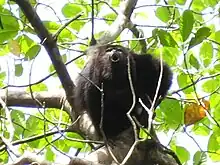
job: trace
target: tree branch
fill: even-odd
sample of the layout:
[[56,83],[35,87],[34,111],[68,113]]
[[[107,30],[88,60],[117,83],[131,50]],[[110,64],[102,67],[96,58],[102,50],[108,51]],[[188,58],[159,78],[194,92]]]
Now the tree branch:
[[[64,91],[60,90],[52,92],[41,92],[33,93],[35,99],[42,103],[43,106],[44,104],[44,108],[56,108],[61,109],[61,107],[66,112],[72,117],[72,119],[73,121],[75,117],[71,114],[71,107],[67,102],[65,99],[65,95]],[[0,90],[0,96],[7,104],[7,106],[27,107],[38,108],[43,108],[38,106],[40,105],[32,98],[30,93],[23,91],[14,91],[8,90],[7,92],[4,90]]]
[[[12,91],[10,90],[6,91],[7,89],[5,90],[0,90],[0,95],[1,99],[5,101],[7,106],[27,107],[36,108],[42,108],[38,103],[39,101],[44,106],[43,108],[56,108],[64,110],[70,116],[72,121],[76,121],[76,115],[73,113],[72,108],[68,103],[65,98],[66,98],[65,95],[64,91],[60,90],[58,90],[51,92],[39,92],[33,93],[33,95],[35,99],[33,99],[30,93],[23,91]],[[88,114],[88,113],[85,112],[80,116],[76,123],[69,128],[72,132],[77,132],[81,134],[85,135],[91,139],[95,140],[99,140],[99,137],[96,132],[94,132],[95,129]],[[0,107],[1,109],[1,105],[0,103]],[[38,100],[38,102],[35,101]]]
[[118,37],[125,28],[129,26],[128,23],[129,25],[131,14],[132,14],[137,2],[137,0],[126,0],[125,2],[124,0],[122,4],[121,2],[121,12],[119,12],[117,17],[115,21],[114,21],[106,32],[97,40],[98,44],[99,44],[103,45],[113,41],[114,40]]
[[28,0],[15,0],[15,1],[19,6],[33,27],[39,38],[40,38],[43,45],[48,53],[56,71],[59,78],[66,93],[67,99],[72,107],[74,107],[73,102],[73,93],[74,85],[67,71],[66,67],[62,61],[62,59],[58,48],[56,42],[52,36],[45,27],[39,17],[36,12],[30,4]]

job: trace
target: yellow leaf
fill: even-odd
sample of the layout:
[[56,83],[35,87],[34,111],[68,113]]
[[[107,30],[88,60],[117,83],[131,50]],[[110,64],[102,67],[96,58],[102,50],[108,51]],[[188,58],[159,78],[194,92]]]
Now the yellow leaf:
[[8,44],[9,44],[9,48],[10,52],[19,57],[21,52],[19,43],[17,42],[19,41],[14,40],[10,40]]
[[184,120],[185,125],[187,126],[193,124],[202,119],[206,116],[206,112],[205,111],[209,110],[210,104],[210,102],[206,100],[202,99],[204,100],[201,100],[201,105],[197,103],[191,103],[185,107]]

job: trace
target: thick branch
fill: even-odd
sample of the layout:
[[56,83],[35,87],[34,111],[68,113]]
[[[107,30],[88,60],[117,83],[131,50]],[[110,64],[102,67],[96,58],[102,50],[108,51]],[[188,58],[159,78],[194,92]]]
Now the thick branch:
[[65,95],[64,91],[61,90],[52,92],[43,92],[33,93],[35,100],[31,97],[31,94],[24,91],[10,91],[10,90],[6,92],[5,90],[0,90],[0,97],[6,102],[7,106],[27,107],[38,108],[42,108],[36,101],[37,100],[44,106],[43,108],[56,108],[61,109],[61,106],[65,112],[66,111],[71,117],[71,108],[69,104],[65,101]]
[[[53,165],[55,164],[47,161],[42,160],[41,158],[36,155],[32,154],[28,154],[23,156],[15,162],[11,164],[6,164],[9,165],[30,165],[28,164],[33,165]],[[75,158],[71,160],[68,164],[69,165],[104,165],[102,164],[96,163],[89,161],[87,161],[83,159],[77,158]],[[67,165],[65,164],[57,164],[56,162],[56,165]]]
[[[153,140],[147,140],[141,142],[136,146],[131,155],[125,164],[128,165],[142,164],[153,165],[157,164],[160,165],[178,165],[177,160],[176,160],[166,153],[166,151],[159,142],[157,142]],[[116,138],[118,139],[114,139],[113,145],[110,144],[110,148],[112,152],[119,162],[121,162],[125,158],[128,153],[128,152],[133,144],[133,136],[130,136],[133,132],[132,128],[125,131]],[[114,165],[113,160],[111,156],[108,152],[108,150],[106,146],[103,147],[93,152],[85,158],[87,160],[107,165]]]
[[[38,108],[42,108],[41,104],[42,106],[43,104],[43,108],[56,108],[61,109],[68,113],[72,120],[72,121],[76,121],[76,116],[73,112],[71,107],[65,99],[65,95],[64,91],[60,90],[55,91],[51,92],[39,92],[33,93],[34,99],[32,98],[30,93],[23,91],[0,90],[0,98],[5,102],[7,106],[27,107]],[[81,116],[75,124],[71,126],[72,128],[73,129],[70,128],[73,132],[77,132],[81,133],[94,140],[99,140],[98,136],[93,125],[89,116],[87,113],[85,113],[81,115]],[[41,105],[38,105],[40,101]],[[1,105],[0,103],[0,107],[1,109]]]
[[111,42],[117,38],[126,27],[128,27],[128,23],[130,22],[130,18],[133,11],[136,5],[137,1],[138,0],[127,0],[122,3],[121,4],[121,12],[119,12],[118,17],[116,19],[109,28],[100,38],[97,42],[102,45],[106,44],[110,42]]
[[28,0],[15,0],[15,1],[19,6],[33,27],[45,48],[48,53],[60,80],[65,91],[67,96],[67,99],[73,108],[73,93],[74,85],[67,71],[66,67],[62,61],[59,50],[57,46],[56,42],[52,36],[45,27],[39,17],[36,12],[30,4]]

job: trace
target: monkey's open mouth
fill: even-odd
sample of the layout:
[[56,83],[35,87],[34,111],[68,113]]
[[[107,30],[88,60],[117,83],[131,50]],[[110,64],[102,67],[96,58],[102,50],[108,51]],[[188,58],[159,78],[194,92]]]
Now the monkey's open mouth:
[[120,59],[120,54],[117,52],[113,50],[112,54],[110,56],[110,60],[115,63],[119,61]]

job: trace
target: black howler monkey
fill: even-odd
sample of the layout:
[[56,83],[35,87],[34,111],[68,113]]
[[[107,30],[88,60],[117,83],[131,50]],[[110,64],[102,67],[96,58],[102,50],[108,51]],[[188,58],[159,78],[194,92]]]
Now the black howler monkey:
[[[140,112],[140,104],[137,98],[141,98],[145,105],[149,108],[151,107],[151,102],[154,98],[155,93],[157,86],[160,73],[160,61],[148,54],[144,55],[138,55],[126,48],[118,45],[108,45],[106,46],[97,46],[91,47],[88,51],[90,58],[86,65],[78,77],[76,82],[75,101],[76,107],[82,110],[87,110],[89,113],[97,130],[99,131],[99,125],[101,117],[101,91],[94,85],[97,85],[100,89],[103,82],[104,102],[103,129],[107,138],[111,138],[115,137],[131,126],[131,123],[126,115],[131,107],[133,101],[132,99],[132,95],[128,78],[128,56],[130,60],[130,64],[132,81],[136,97],[136,105],[132,113],[138,120],[144,119],[147,120],[148,116],[147,112],[143,108]],[[161,100],[160,98],[164,98],[171,84],[172,74],[168,66],[163,63],[163,72],[162,79],[158,95],[157,106]],[[147,121],[141,122],[146,128],[147,125]]]

